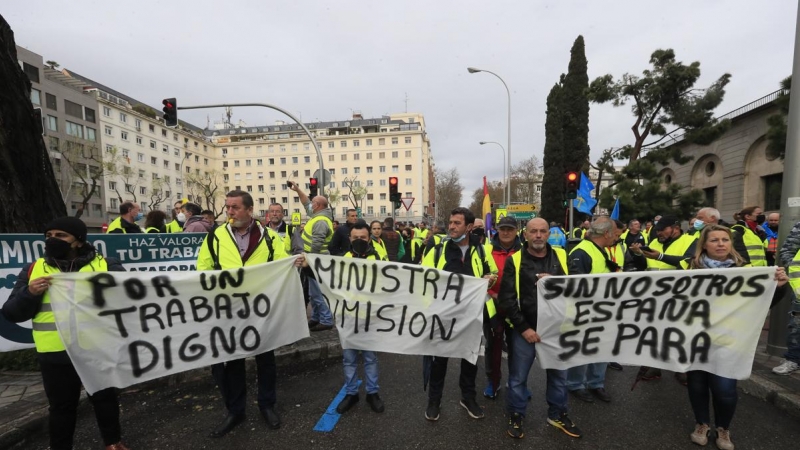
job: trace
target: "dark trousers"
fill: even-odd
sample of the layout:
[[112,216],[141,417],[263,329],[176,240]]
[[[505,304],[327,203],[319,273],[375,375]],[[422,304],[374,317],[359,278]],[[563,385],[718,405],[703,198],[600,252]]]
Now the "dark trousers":
[[[495,358],[495,345],[502,342],[498,337],[502,335],[507,348],[508,367],[510,371],[513,355],[512,346],[514,341],[513,336],[514,330],[504,319],[499,312],[494,318],[489,319],[484,307],[484,313],[483,332],[485,341],[484,352],[484,363],[487,380],[492,380],[492,374],[496,371],[497,379],[501,381],[502,377],[501,363],[502,349],[497,354]],[[496,391],[499,386],[494,386]]]
[[[430,400],[441,400],[443,392],[448,362],[448,358],[435,356],[433,358],[429,383],[428,394]],[[477,365],[469,363],[466,359],[461,359],[461,364],[459,382],[463,399],[475,399],[476,395],[476,387],[475,387],[477,371]]]
[[[56,450],[73,448],[73,440],[81,389],[81,381],[72,364],[65,364],[45,362],[39,359],[43,381],[43,386],[49,402],[49,422],[50,448]],[[109,445],[117,443],[121,440],[121,429],[119,421],[119,405],[115,388],[109,388],[97,392],[89,397],[94,409],[96,418],[104,444]]]
[[[212,373],[222,395],[226,407],[231,414],[240,415],[245,413],[246,403],[246,376],[245,359],[238,359],[224,363],[212,365]],[[276,400],[276,380],[277,372],[274,351],[270,351],[255,356],[257,370],[258,404],[260,410],[274,407]]]
[[734,415],[738,399],[737,380],[723,377],[703,371],[687,371],[687,383],[689,398],[697,423],[711,425],[709,406],[709,396],[714,404],[715,426],[728,429]]

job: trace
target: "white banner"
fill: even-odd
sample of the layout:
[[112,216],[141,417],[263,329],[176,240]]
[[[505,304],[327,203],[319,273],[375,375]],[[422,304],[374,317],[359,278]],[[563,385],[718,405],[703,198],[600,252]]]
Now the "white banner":
[[747,379],[750,375],[754,354],[776,285],[774,267],[740,269],[642,272],[543,278],[538,285],[538,332],[542,342],[537,344],[537,355],[542,367],[561,369],[594,362],[615,362],[632,365],[641,365],[681,372],[700,370],[735,379]]
[[409,264],[308,254],[306,257],[332,310],[343,348],[347,348],[405,354],[463,358],[475,363],[478,356],[482,332],[483,306],[486,300],[487,280]]
[[61,273],[54,276],[50,292],[57,327],[71,359],[89,394],[110,387],[123,387],[192,369],[263,353],[309,336],[299,275],[293,264],[296,258],[287,258],[275,262],[244,268],[219,271],[143,273],[133,272]]

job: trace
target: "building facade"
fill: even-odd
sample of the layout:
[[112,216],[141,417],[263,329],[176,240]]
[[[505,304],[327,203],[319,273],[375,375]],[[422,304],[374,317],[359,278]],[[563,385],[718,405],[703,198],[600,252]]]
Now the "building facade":
[[748,206],[761,206],[766,214],[779,211],[784,164],[779,155],[768,152],[766,134],[768,129],[767,118],[780,112],[775,100],[785,91],[776,91],[720,117],[731,119],[731,128],[719,138],[706,146],[681,142],[679,136],[672,145],[680,145],[685,155],[694,157],[690,163],[684,165],[670,164],[659,172],[664,183],[677,183],[686,188],[703,190],[705,197],[704,205],[718,209],[726,222],[733,222],[733,214]]

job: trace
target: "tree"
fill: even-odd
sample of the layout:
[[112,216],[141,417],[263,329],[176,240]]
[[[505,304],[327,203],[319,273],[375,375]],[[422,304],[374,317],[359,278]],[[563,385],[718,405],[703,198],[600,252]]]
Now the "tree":
[[0,15],[0,87],[0,167],[0,196],[3,212],[0,216],[0,233],[18,233],[41,232],[46,224],[55,217],[66,216],[67,212],[59,190],[45,144],[40,132],[41,124],[37,122],[31,102],[31,84],[19,66],[13,32],[8,23]]
[[58,138],[51,138],[50,157],[62,198],[65,203],[74,195],[78,197],[78,206],[74,217],[81,217],[93,197],[99,197],[106,179],[115,176],[122,165],[117,163],[114,158],[122,159],[115,149],[108,155],[108,159],[104,162],[98,146],[94,145],[87,146],[81,143],[67,140],[58,143]]
[[357,176],[352,178],[344,178],[343,182],[349,193],[347,196],[354,209],[361,210],[363,207],[363,202],[368,192],[368,188],[361,185],[360,181],[357,180]]
[[540,215],[550,221],[562,221],[565,214],[564,201],[565,183],[564,174],[569,171],[585,171],[589,166],[589,155],[590,149],[588,143],[589,117],[589,100],[587,94],[589,83],[584,38],[579,35],[573,43],[567,74],[562,74],[559,81],[551,90],[547,100],[547,113],[545,127],[545,143],[543,163],[544,174],[542,180],[541,205]]
[[436,182],[435,186],[437,213],[436,220],[442,220],[449,217],[449,212],[461,205],[463,187],[460,182],[460,176],[457,169],[453,168],[446,171],[436,168],[435,171],[435,178]]
[[772,115],[766,120],[769,127],[766,136],[768,142],[766,152],[771,155],[777,155],[783,160],[785,156],[787,128],[787,118],[788,118],[791,83],[792,76],[790,76],[781,81],[780,85],[784,92],[777,98],[776,103],[780,109],[778,114]]
[[541,172],[541,165],[537,157],[532,155],[532,156],[512,166],[511,171],[511,185],[512,197],[521,202],[527,204],[534,204],[539,205],[540,202],[541,192],[537,192],[535,188],[536,184],[542,181]]
[[[468,208],[479,218],[483,218],[482,207],[483,209],[484,190],[482,186],[474,190],[472,197],[472,201]],[[498,202],[503,198],[504,188],[502,181],[488,181],[487,186],[490,198],[494,202]]]
[[[684,192],[681,186],[674,184],[663,184],[659,176],[659,168],[673,162],[684,165],[692,159],[682,154],[681,144],[664,147],[665,137],[682,130],[684,142],[708,145],[730,127],[729,120],[717,121],[713,116],[713,111],[723,100],[725,87],[731,78],[730,74],[724,74],[706,89],[694,88],[700,74],[700,62],[685,65],[676,59],[673,49],[658,50],[652,53],[650,60],[653,69],[643,71],[642,77],[625,73],[617,82],[611,74],[599,77],[590,84],[589,99],[597,103],[611,102],[615,106],[623,106],[629,101],[635,121],[631,128],[634,136],[633,144],[607,150],[596,166],[613,175],[613,184],[600,193],[600,206],[611,209],[617,196],[627,217],[652,217],[658,214],[673,213],[685,218],[698,207],[702,199],[702,193],[695,191]],[[620,171],[613,170],[613,159],[627,161],[627,165]],[[674,128],[669,134],[666,126]]]
[[543,161],[543,174],[540,216],[549,221],[563,221],[565,208],[563,206],[565,187],[564,175],[565,171],[565,153],[563,149],[563,134],[560,103],[561,85],[557,83],[552,87],[547,99],[545,130],[545,143]]
[[224,193],[221,188],[223,177],[219,171],[214,170],[209,172],[188,174],[185,179],[188,194],[194,203],[198,204],[201,208],[211,210],[217,218],[224,212],[222,206],[224,203]]

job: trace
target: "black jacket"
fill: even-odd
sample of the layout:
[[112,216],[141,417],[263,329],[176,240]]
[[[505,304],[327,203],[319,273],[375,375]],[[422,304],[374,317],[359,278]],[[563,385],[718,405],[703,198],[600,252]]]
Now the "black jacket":
[[[534,266],[534,259],[527,250],[521,250],[520,286],[520,297],[518,302],[516,290],[516,268],[512,256],[506,259],[498,297],[498,306],[505,313],[517,332],[521,333],[528,329],[536,329],[538,317],[537,294],[538,271]],[[547,274],[559,276],[566,275],[553,249],[547,243],[547,253],[543,262]]]
[[328,248],[331,255],[336,256],[342,256],[350,250],[350,231],[352,228],[352,224],[346,223],[338,226],[335,230]]

